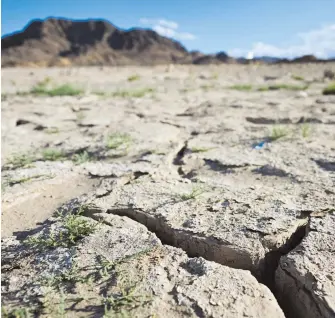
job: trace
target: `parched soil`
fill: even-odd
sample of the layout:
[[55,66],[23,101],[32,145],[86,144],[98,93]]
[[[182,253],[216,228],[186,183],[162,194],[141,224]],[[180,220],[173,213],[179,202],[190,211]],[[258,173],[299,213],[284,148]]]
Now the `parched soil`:
[[335,70],[335,63],[287,65],[252,65],[52,68],[44,69],[3,69],[2,74],[2,231],[2,304],[4,317],[59,317],[335,317],[334,251],[335,199],[335,95],[323,95],[321,91],[331,83],[324,75],[326,70]]

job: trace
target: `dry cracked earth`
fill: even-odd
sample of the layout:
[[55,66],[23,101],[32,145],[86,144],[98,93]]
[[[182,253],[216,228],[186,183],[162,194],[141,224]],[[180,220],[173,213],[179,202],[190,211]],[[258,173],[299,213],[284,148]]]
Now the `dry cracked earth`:
[[98,68],[3,69],[2,75],[2,313],[4,317],[164,317],[335,317],[334,203],[335,199],[335,96],[321,94],[328,81],[323,75],[326,69],[335,69],[335,64],[305,65],[247,65]]

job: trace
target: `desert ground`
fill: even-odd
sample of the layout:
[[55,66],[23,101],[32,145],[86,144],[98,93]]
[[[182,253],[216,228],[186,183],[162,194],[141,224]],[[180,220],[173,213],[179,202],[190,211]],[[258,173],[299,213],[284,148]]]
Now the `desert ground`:
[[2,152],[2,308],[4,317],[192,317],[335,317],[335,260],[334,256],[335,196],[335,95],[323,95],[322,91],[331,81],[323,76],[326,69],[335,71],[335,64],[240,65],[128,67],[26,68],[2,69]]

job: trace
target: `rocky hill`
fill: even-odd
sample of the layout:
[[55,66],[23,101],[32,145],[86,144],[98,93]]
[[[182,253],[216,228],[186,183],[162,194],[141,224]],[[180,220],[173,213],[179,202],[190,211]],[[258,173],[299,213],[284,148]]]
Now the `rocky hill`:
[[64,64],[87,65],[99,65],[103,64],[112,65],[177,63],[178,61],[187,62],[192,62],[193,55],[188,52],[179,42],[166,38],[151,30],[135,28],[128,30],[121,30],[106,20],[93,20],[77,21],[66,19],[49,18],[45,20],[35,20],[30,23],[20,32],[2,38],[2,66],[33,65],[43,66]]
[[224,52],[213,54],[204,54],[198,51],[188,51],[177,41],[160,35],[155,31],[148,29],[134,28],[127,30],[122,30],[108,21],[101,19],[75,20],[63,18],[48,18],[44,20],[33,20],[21,31],[3,37],[1,41],[2,51],[1,55],[2,61],[2,67],[21,66],[53,66],[82,65],[144,65],[167,64],[211,64],[234,63],[247,64],[255,62],[264,64],[275,63],[298,63],[323,62],[312,55],[308,55],[291,60],[274,57],[261,57],[250,60],[243,58],[236,59],[229,56]]

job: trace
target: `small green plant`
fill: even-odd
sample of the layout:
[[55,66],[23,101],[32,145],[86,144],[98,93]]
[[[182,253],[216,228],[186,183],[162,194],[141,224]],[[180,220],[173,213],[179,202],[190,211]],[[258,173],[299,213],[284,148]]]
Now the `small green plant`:
[[271,131],[270,138],[271,141],[274,141],[284,137],[288,135],[289,133],[288,129],[284,127],[276,126],[277,127],[273,127]]
[[55,161],[60,160],[65,158],[64,154],[62,150],[49,148],[48,149],[44,149],[42,153],[43,159],[47,161]]
[[271,85],[267,88],[270,90],[286,90],[297,91],[306,90],[308,87],[308,85],[302,85],[304,86],[299,85],[283,84],[273,84],[275,85]]
[[70,268],[65,270],[58,274],[50,276],[48,276],[40,278],[40,283],[44,286],[50,287],[59,291],[62,292],[62,287],[63,285],[68,283],[72,285],[78,282],[86,282],[87,278],[82,276],[81,274],[81,270],[76,262],[72,259],[72,263]]
[[28,154],[14,154],[6,163],[12,165],[14,169],[22,167],[24,167],[31,164],[35,159],[32,155]]
[[130,135],[121,133],[112,133],[114,134],[110,134],[107,139],[107,148],[112,149],[119,149],[121,146],[126,148],[127,149],[130,145],[132,141],[132,139]]
[[31,94],[38,95],[54,97],[55,96],[74,96],[82,94],[84,92],[81,90],[73,87],[69,84],[65,84],[51,89],[46,88],[45,84],[39,84],[32,88],[31,93]]
[[84,151],[73,155],[71,159],[77,165],[87,162],[91,161],[92,160],[92,156],[86,151]]
[[51,81],[51,78],[47,76],[48,77],[46,77],[42,80],[37,83],[37,86],[44,86],[48,85]]
[[1,316],[4,318],[28,318],[33,317],[33,314],[29,308],[22,307],[18,308],[9,309],[9,310],[3,306],[2,306],[1,310],[2,314]]
[[231,86],[228,88],[241,91],[251,91],[252,89],[252,85],[242,84],[241,85],[239,84]]
[[292,79],[299,81],[303,81],[304,79],[304,77],[298,75],[294,75],[294,74],[290,77],[292,77]]
[[153,93],[155,91],[151,88],[142,88],[144,89],[140,89],[131,91],[122,90],[116,91],[111,95],[115,97],[129,98],[133,97],[134,98],[139,98],[143,97],[147,94],[149,93]]
[[[85,209],[85,206],[81,206],[76,214],[68,214],[61,219],[62,225],[60,230],[56,232],[51,232],[46,235],[40,235],[36,237],[29,237],[25,242],[27,245],[38,248],[54,248],[63,246],[64,247],[70,247],[76,244],[77,241],[95,232],[96,228],[98,227],[99,223],[93,224],[84,219],[81,215]],[[63,214],[58,213],[59,217]]]
[[58,134],[59,132],[59,128],[55,127],[51,127],[49,128],[48,128],[44,131],[48,134]]
[[79,214],[69,214],[64,218],[63,225],[64,223],[64,228],[67,234],[67,239],[66,237],[67,244],[71,245],[75,245],[76,242],[82,238],[91,234],[94,233],[95,229],[97,228],[98,224],[94,225],[91,223],[82,218]]
[[4,93],[2,93],[1,96],[1,101],[6,101],[8,97],[8,94]]
[[100,276],[102,277],[106,277],[110,275],[110,272],[115,270],[116,263],[108,261],[104,256],[99,255],[97,258],[97,262],[98,264],[96,268],[97,269]]
[[104,91],[96,91],[92,92],[92,94],[102,97],[107,97],[108,95],[108,93]]
[[209,90],[214,88],[214,85],[212,84],[208,84],[206,85],[202,85],[199,87],[205,91],[209,91]]
[[12,186],[16,184],[19,184],[27,182],[33,179],[42,178],[40,177],[45,177],[49,178],[53,176],[49,175],[39,174],[41,175],[35,175],[30,177],[26,177],[17,179],[13,179],[9,180],[7,184],[9,185],[7,186]]
[[127,80],[129,82],[131,82],[136,81],[140,79],[140,76],[138,75],[131,75],[133,76],[129,76]]
[[261,91],[261,92],[265,91],[269,91],[269,87],[267,86],[260,86],[262,87],[258,87],[257,90],[257,91]]
[[309,124],[305,123],[301,125],[301,133],[304,138],[308,138],[310,136],[311,130],[311,126]]
[[104,318],[114,317],[118,314],[122,314],[122,316],[131,317],[130,312],[131,311],[138,307],[146,304],[152,300],[153,297],[134,293],[136,292],[136,286],[126,288],[121,288],[119,293],[112,296],[107,297],[103,299],[104,309]]
[[197,185],[193,187],[191,192],[189,193],[181,194],[180,196],[181,200],[185,201],[188,200],[197,198],[199,196],[205,192],[206,192],[206,189],[199,185]]
[[334,82],[330,84],[322,91],[323,96],[324,95],[335,95],[335,82]]
[[197,147],[192,147],[191,150],[193,153],[199,153],[206,152],[214,148]]

